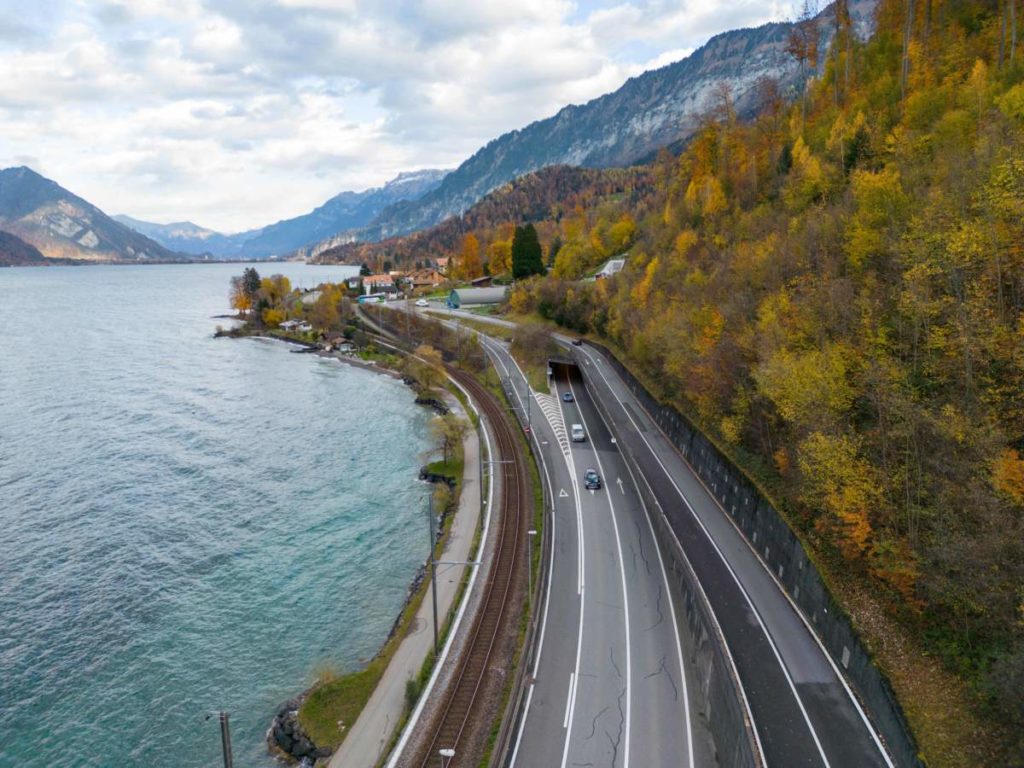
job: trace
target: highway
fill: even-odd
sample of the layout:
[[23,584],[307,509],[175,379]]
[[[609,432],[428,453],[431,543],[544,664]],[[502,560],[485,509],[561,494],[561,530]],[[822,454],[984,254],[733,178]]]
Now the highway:
[[[649,520],[618,451],[581,382],[564,375],[556,379],[557,395],[528,392],[526,382],[503,344],[488,339],[484,341],[520,412],[526,414],[540,450],[554,502],[551,575],[542,615],[542,626],[525,719],[515,741],[513,765],[529,768],[535,766],[685,766],[714,764],[710,735],[704,727],[685,666],[686,652],[676,615],[676,605]],[[599,491],[584,490],[582,476],[587,467],[597,469],[605,484]],[[572,423],[583,424],[587,441],[573,444],[567,434]],[[574,402],[562,401],[568,391]]]
[[823,766],[827,768],[869,768],[893,765],[876,734],[835,665],[799,613],[731,521],[600,353],[586,345],[573,349],[592,388],[591,394],[600,400],[621,439],[620,449],[630,452],[667,515],[708,596],[732,654],[747,700],[767,766]]
[[[687,668],[686,635],[679,637],[675,600],[661,600],[670,590],[646,514],[641,504],[619,451],[630,455],[667,517],[708,598],[736,670],[764,764],[772,767],[893,768],[893,761],[837,667],[803,617],[726,514],[597,349],[569,346],[567,337],[555,335],[576,360],[588,386],[567,374],[557,378],[557,415],[543,396],[532,395],[503,343],[480,336],[523,413],[531,402],[532,422],[555,499],[552,576],[543,619],[542,639],[514,764],[521,766],[598,766],[715,765],[714,752],[693,683],[700,674]],[[604,478],[605,488],[593,493],[582,490],[582,473],[591,466]],[[570,424],[583,423],[589,440],[581,445],[564,442]],[[669,696],[663,683],[675,681],[679,688]],[[573,404],[560,401],[566,390],[573,394]]]

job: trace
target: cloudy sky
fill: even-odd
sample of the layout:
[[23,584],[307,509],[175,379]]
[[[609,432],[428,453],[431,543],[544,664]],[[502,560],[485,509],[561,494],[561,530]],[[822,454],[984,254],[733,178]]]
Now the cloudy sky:
[[617,88],[629,77],[681,58],[719,31],[793,16],[794,0],[243,0],[0,0],[0,167],[26,164],[108,211],[160,222],[188,219],[227,232],[255,227],[308,211],[339,191],[380,185],[403,170],[456,166],[491,138]]

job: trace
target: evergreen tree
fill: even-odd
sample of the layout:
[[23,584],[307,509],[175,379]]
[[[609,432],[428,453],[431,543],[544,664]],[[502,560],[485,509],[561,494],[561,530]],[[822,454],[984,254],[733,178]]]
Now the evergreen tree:
[[536,230],[531,223],[524,226],[516,228],[512,245],[512,270],[514,279],[520,279],[537,274],[544,274],[543,256]]

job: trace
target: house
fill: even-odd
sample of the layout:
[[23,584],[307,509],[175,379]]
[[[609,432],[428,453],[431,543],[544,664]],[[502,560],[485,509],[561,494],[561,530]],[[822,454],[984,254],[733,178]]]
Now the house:
[[449,307],[458,309],[470,306],[478,306],[498,304],[505,300],[509,290],[507,286],[499,286],[497,287],[475,288],[460,288],[451,290],[447,303]]
[[472,287],[488,287],[492,285],[493,276],[486,275],[474,279],[469,282]]
[[429,290],[445,282],[445,277],[438,270],[428,268],[416,270],[408,274],[405,279],[414,291],[422,289]]
[[611,259],[594,275],[594,280],[606,279],[615,275],[622,271],[628,254],[619,258]]
[[435,265],[437,270],[441,273],[445,275],[448,273],[449,263],[449,257],[440,257],[435,260]]
[[345,282],[347,289],[351,291],[357,291],[361,290],[363,277],[359,275],[355,275],[346,279]]
[[294,331],[300,327],[300,321],[296,320],[287,320],[279,324],[279,329],[286,331]]
[[303,305],[308,306],[314,305],[320,297],[322,291],[318,290],[311,290],[302,295],[301,301]]
[[364,294],[379,293],[397,293],[396,278],[389,274],[377,274],[363,277],[362,280]]

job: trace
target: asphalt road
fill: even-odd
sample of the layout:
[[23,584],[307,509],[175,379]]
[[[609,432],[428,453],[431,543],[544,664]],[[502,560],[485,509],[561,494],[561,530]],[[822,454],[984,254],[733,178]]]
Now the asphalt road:
[[[488,348],[502,376],[509,381],[518,411],[529,412],[530,425],[542,454],[554,504],[551,575],[543,613],[540,646],[522,728],[516,739],[514,765],[526,768],[537,766],[670,766],[713,765],[711,741],[694,699],[693,670],[684,672],[687,655],[676,617],[676,607],[646,513],[618,451],[580,380],[557,380],[558,396],[528,394],[526,383],[503,345],[490,340]],[[582,476],[587,467],[597,469],[605,484],[599,491],[584,490]],[[567,432],[572,423],[582,423],[588,437],[584,443],[570,443]],[[566,391],[575,396],[570,404],[561,399]]]
[[573,348],[592,388],[591,395],[600,399],[622,441],[621,447],[634,457],[669,519],[707,594],[735,662],[748,702],[767,766],[824,766],[828,768],[869,768],[892,765],[874,731],[828,655],[747,542],[604,358],[593,347]]

